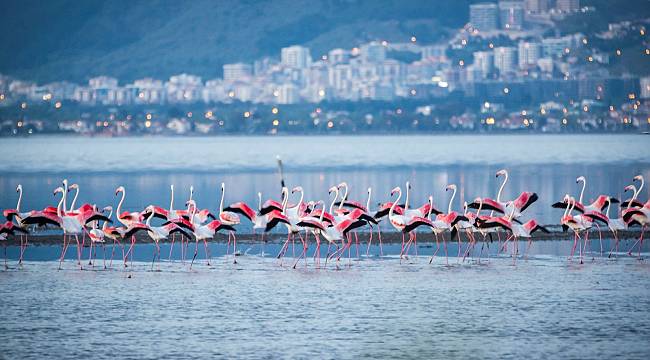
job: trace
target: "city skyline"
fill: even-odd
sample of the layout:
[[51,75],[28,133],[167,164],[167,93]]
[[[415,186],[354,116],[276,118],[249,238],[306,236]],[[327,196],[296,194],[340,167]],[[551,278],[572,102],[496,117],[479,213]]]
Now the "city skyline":
[[[646,99],[650,99],[650,77],[644,64],[650,60],[650,47],[646,39],[646,28],[650,26],[650,20],[633,18],[609,22],[607,28],[574,32],[565,21],[590,20],[600,10],[576,0],[558,1],[540,0],[471,2],[463,27],[451,31],[442,41],[431,42],[421,41],[415,32],[403,41],[390,41],[380,38],[361,43],[351,48],[334,47],[319,55],[306,46],[297,44],[279,48],[274,55],[222,65],[222,77],[205,79],[188,71],[162,79],[147,77],[128,82],[106,75],[91,77],[86,84],[63,81],[39,85],[29,81],[0,75],[0,109],[6,108],[5,124],[15,121],[15,105],[24,110],[31,104],[61,109],[67,101],[79,107],[117,107],[176,106],[187,107],[204,103],[203,109],[187,109],[183,121],[195,122],[197,118],[187,115],[197,112],[219,124],[234,120],[214,109],[216,105],[239,107],[238,103],[251,104],[240,111],[244,118],[270,117],[272,134],[283,119],[257,110],[258,106],[370,102],[398,104],[408,102],[400,111],[417,117],[426,113],[449,118],[442,121],[466,123],[499,124],[504,121],[507,129],[512,121],[526,127],[537,123],[530,114],[537,113],[546,120],[554,111],[560,113],[553,120],[561,127],[574,120],[595,129],[618,128],[617,123],[637,127],[650,124]],[[128,115],[124,120],[144,116],[146,121],[171,121],[179,118],[151,109]],[[467,108],[457,112],[439,111],[437,103],[466,99]],[[385,118],[387,113],[396,112],[395,107],[379,106],[378,111],[369,111],[362,116]],[[298,123],[307,117],[316,118],[313,108],[293,115],[290,123]],[[345,113],[350,111],[330,107],[324,112]],[[18,114],[21,125],[28,121],[24,111]],[[628,66],[631,57],[638,64],[636,68]],[[98,119],[97,123],[105,124],[106,120]],[[630,55],[630,49],[640,53]],[[365,119],[351,119],[363,123]]]

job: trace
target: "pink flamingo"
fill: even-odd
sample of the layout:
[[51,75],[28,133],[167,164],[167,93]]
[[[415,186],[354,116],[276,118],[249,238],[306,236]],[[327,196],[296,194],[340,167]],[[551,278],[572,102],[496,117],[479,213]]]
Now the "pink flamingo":
[[10,221],[5,222],[7,223],[0,224],[0,240],[3,244],[4,252],[4,263],[5,269],[8,269],[7,258],[6,245],[7,235],[16,236],[16,233],[28,234],[26,230],[14,224]]
[[[221,196],[219,210],[219,219],[223,225],[234,226],[240,224],[240,219],[238,215],[233,212],[228,211],[224,211],[225,183],[221,182]],[[228,243],[227,248],[230,244],[230,239],[232,236],[233,244],[233,263],[237,265],[236,256],[236,237],[233,231],[228,231]]]

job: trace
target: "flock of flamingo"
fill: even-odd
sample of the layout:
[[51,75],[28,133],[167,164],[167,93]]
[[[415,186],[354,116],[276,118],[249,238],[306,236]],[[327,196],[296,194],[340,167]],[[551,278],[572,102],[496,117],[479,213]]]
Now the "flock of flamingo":
[[[383,257],[380,222],[387,217],[391,226],[402,235],[400,262],[413,251],[417,257],[417,233],[433,233],[437,245],[428,263],[438,255],[441,237],[447,265],[447,232],[451,241],[458,240],[458,262],[471,255],[477,243],[477,234],[485,244],[495,235],[499,240],[498,251],[509,254],[515,262],[520,255],[525,257],[531,245],[531,236],[535,231],[549,232],[534,219],[524,222],[520,220],[523,212],[539,198],[536,193],[524,191],[517,198],[507,201],[500,199],[508,178],[508,171],[500,170],[495,175],[503,179],[495,199],[478,197],[470,203],[464,203],[462,212],[455,212],[453,208],[457,187],[453,183],[445,187],[451,194],[446,212],[436,208],[430,195],[421,207],[412,207],[410,196],[411,185],[407,182],[405,188],[395,187],[390,193],[392,201],[377,205],[378,209],[371,209],[372,188],[368,188],[366,204],[348,199],[348,185],[344,182],[330,188],[329,207],[323,200],[305,201],[303,187],[283,188],[280,201],[270,199],[263,202],[261,193],[257,194],[259,202],[256,210],[242,201],[224,206],[225,184],[221,183],[221,197],[216,216],[208,209],[200,209],[193,197],[193,186],[183,209],[174,209],[174,188],[171,184],[171,200],[168,209],[151,204],[139,212],[121,211],[127,192],[123,186],[116,188],[115,195],[121,196],[116,209],[86,203],[76,208],[79,186],[63,180],[62,185],[54,190],[54,195],[61,194],[57,207],[50,206],[41,210],[21,211],[23,192],[22,185],[17,186],[18,198],[16,208],[3,211],[7,221],[0,225],[0,240],[6,240],[9,235],[20,238],[20,250],[18,263],[22,264],[28,243],[27,234],[41,228],[57,228],[63,231],[63,243],[59,263],[60,270],[69,246],[74,238],[77,254],[77,265],[83,270],[82,253],[88,237],[88,264],[95,267],[96,246],[105,246],[107,240],[113,241],[109,268],[112,264],[116,248],[121,248],[123,265],[132,264],[137,232],[147,233],[155,245],[152,264],[161,257],[159,242],[170,238],[172,243],[169,256],[171,261],[174,241],[179,234],[182,263],[188,256],[188,245],[193,240],[195,244],[192,260],[188,262],[191,269],[198,254],[199,242],[203,242],[206,263],[210,264],[210,252],[207,242],[219,232],[226,233],[228,240],[226,257],[232,244],[232,262],[237,263],[237,239],[235,233],[243,218],[252,223],[253,231],[261,231],[264,243],[264,234],[278,226],[287,228],[287,236],[278,255],[281,263],[290,245],[294,251],[293,268],[303,259],[306,267],[310,245],[309,235],[313,235],[315,247],[312,254],[314,266],[320,267],[322,258],[337,265],[346,252],[349,261],[353,244],[359,257],[359,238],[357,229],[368,228],[367,256],[373,240],[373,233],[377,231],[380,254]],[[609,255],[619,248],[618,231],[636,225],[642,227],[640,237],[628,252],[630,256],[637,245],[640,258],[644,232],[650,217],[650,199],[644,203],[637,199],[644,185],[643,176],[639,175],[633,178],[633,183],[640,182],[638,189],[634,184],[625,187],[625,191],[632,191],[632,198],[622,202],[608,195],[599,195],[593,203],[588,205],[583,203],[586,181],[581,175],[577,180],[583,186],[578,199],[568,194],[552,206],[565,210],[559,222],[565,230],[574,231],[574,243],[569,259],[573,258],[576,247],[582,264],[591,228],[597,228],[602,244],[601,225],[611,231],[615,240]],[[613,203],[621,203],[617,218],[609,218],[610,209]],[[528,239],[526,250],[521,255],[517,245],[522,238]],[[321,256],[321,239],[326,239],[327,255]],[[461,234],[467,236],[467,247],[462,251]],[[68,192],[77,191],[68,207]],[[297,204],[289,204],[290,195],[298,198]],[[295,257],[296,235],[299,240],[298,247],[299,255]],[[120,226],[112,226],[113,212]],[[152,218],[162,219],[157,226],[152,225]],[[483,245],[477,259],[479,263],[483,252]],[[5,267],[8,267],[5,245]],[[104,269],[108,265],[104,256]]]

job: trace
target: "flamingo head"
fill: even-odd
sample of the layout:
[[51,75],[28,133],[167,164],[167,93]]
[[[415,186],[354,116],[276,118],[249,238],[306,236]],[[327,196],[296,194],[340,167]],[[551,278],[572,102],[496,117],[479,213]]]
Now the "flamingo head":
[[55,190],[54,188],[53,195],[56,195],[58,193],[63,193],[64,190],[63,187],[57,187]]
[[568,203],[570,200],[570,196],[567,194],[565,194],[564,198],[563,196],[563,201],[564,203]]
[[64,187],[68,186],[68,181],[67,179],[63,179],[62,184]]
[[468,206],[468,204],[466,200],[463,205],[463,209],[466,210],[467,210]]
[[71,184],[68,189],[68,191],[70,191],[74,189],[77,189],[78,191],[79,185],[75,183],[73,184]]
[[[456,190],[457,188],[458,187],[454,184],[451,184],[447,186],[445,190],[447,191],[452,190]],[[498,177],[498,172],[497,175]]]
[[401,192],[401,188],[400,187],[396,187],[392,189],[390,193],[390,196],[392,196],[397,192]]
[[636,187],[633,185],[629,185],[624,188],[624,192],[631,191],[635,193],[636,191]]
[[16,190],[16,192],[18,192],[22,191],[22,185],[20,184],[18,184]]
[[334,192],[338,191],[338,187],[336,186],[332,186],[332,187],[328,189],[328,194],[330,194]]
[[105,207],[102,210],[102,212],[109,212],[113,211],[112,205],[111,207],[110,205]]
[[336,186],[338,187],[336,188],[340,189],[344,187],[347,188],[348,186],[349,185],[345,182],[342,182]]
[[194,188],[192,184],[190,187],[190,193],[193,194],[194,190]]
[[643,175],[638,175],[634,177],[633,180],[634,181],[638,181],[642,182],[644,180]]
[[576,179],[576,183],[583,182],[587,181],[586,180],[584,176],[581,176]]
[[298,186],[294,187],[291,191],[292,195],[293,194],[297,192],[301,192],[301,193],[303,192],[303,188],[301,186]]
[[502,169],[498,171],[497,170],[496,177],[498,178],[500,176],[507,176],[507,171],[506,169]]
[[125,188],[123,186],[119,186],[115,191],[115,195],[118,195],[121,191],[122,193],[125,192]]
[[409,181],[407,181],[406,184],[406,188],[410,190],[411,189],[412,189],[411,185]]

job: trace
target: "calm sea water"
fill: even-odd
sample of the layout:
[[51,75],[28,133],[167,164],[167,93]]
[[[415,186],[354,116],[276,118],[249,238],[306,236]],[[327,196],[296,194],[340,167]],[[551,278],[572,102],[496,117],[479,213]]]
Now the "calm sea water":
[[[135,262],[127,272],[119,266],[104,271],[99,264],[94,270],[78,271],[73,260],[68,260],[60,272],[55,261],[29,261],[23,268],[0,271],[0,286],[3,296],[0,327],[3,337],[0,347],[2,358],[162,358],[244,357],[249,358],[433,358],[647,358],[650,354],[650,264],[623,255],[615,260],[602,259],[593,251],[582,266],[554,253],[569,251],[569,241],[546,241],[535,244],[528,260],[513,261],[505,256],[459,265],[453,257],[447,267],[439,256],[431,266],[424,255],[401,264],[395,255],[354,260],[349,268],[345,259],[340,268],[316,269],[312,266],[280,267],[276,259],[252,254],[238,257],[239,265],[233,265],[230,257],[217,256],[208,267],[202,258],[192,269],[176,260],[151,267],[150,262]],[[142,245],[135,252],[148,259],[153,247]],[[40,247],[37,251],[57,255],[59,247]],[[432,250],[422,245],[421,254]]]
[[[101,251],[96,267],[80,272],[75,266],[75,248],[70,249],[63,270],[56,271],[60,246],[29,247],[23,268],[16,268],[17,248],[9,248],[10,270],[0,272],[0,334],[0,358],[210,358],[308,358],[640,358],[650,358],[650,264],[621,254],[615,259],[600,258],[596,236],[585,264],[567,262],[571,241],[536,241],[527,261],[494,256],[487,261],[459,264],[453,256],[448,267],[440,256],[429,266],[430,245],[421,242],[420,256],[399,265],[397,245],[383,247],[388,256],[353,259],[351,267],[321,269],[280,267],[274,257],[279,245],[265,246],[267,257],[261,257],[259,244],[239,244],[238,265],[233,265],[222,244],[211,244],[212,265],[207,267],[202,247],[193,271],[177,260],[151,266],[153,245],[137,245],[134,266],[126,271],[116,265],[103,271]],[[443,189],[449,183],[458,183],[460,191],[453,208],[477,196],[495,196],[500,183],[493,174],[505,166],[511,173],[503,197],[509,199],[524,190],[539,192],[540,200],[525,214],[546,223],[556,223],[561,214],[549,205],[568,192],[578,195],[577,175],[587,176],[586,199],[605,193],[620,197],[622,189],[639,172],[650,179],[650,150],[646,136],[461,136],[393,137],[128,138],[124,139],[48,137],[0,140],[3,149],[15,149],[0,164],[0,208],[15,207],[17,183],[24,186],[23,210],[54,204],[52,191],[64,177],[81,185],[80,201],[116,206],[115,188],[123,184],[127,190],[125,209],[138,209],[152,203],[169,206],[169,184],[176,185],[175,208],[183,206],[192,184],[200,206],[217,209],[220,182],[226,182],[226,202],[243,200],[255,204],[257,190],[277,199],[280,187],[275,158],[279,153],[285,163],[285,180],[289,186],[302,185],[308,199],[327,199],[327,187],[344,180],[350,183],[352,198],[365,202],[366,188],[373,187],[373,203],[387,200],[390,188],[412,181],[414,202],[419,205],[432,193],[439,208],[446,208],[449,196]],[[170,247],[162,245],[162,258],[166,260]],[[449,254],[456,254],[456,246],[450,243]],[[627,240],[620,249],[625,250],[632,244]],[[643,256],[650,251],[646,243]]]

